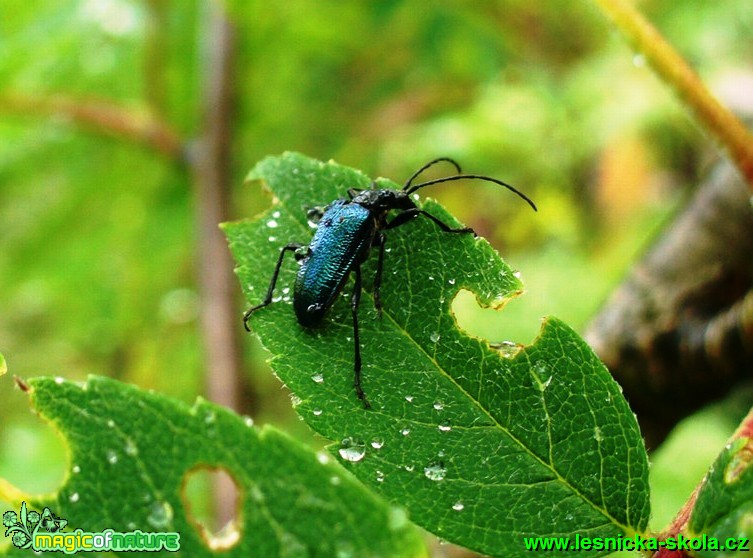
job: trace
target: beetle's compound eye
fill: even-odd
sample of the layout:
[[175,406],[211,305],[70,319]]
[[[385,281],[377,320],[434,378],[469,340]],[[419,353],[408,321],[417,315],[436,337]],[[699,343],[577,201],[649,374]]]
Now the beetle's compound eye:
[[318,225],[324,213],[325,208],[318,206],[313,206],[315,207],[308,208],[306,212],[308,225],[312,228],[316,228]]

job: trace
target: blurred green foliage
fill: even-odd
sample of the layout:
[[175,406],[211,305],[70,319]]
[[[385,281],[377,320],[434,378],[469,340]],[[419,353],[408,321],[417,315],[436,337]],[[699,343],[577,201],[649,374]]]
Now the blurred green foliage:
[[[496,176],[527,192],[541,208],[535,216],[510,196],[484,184],[447,184],[430,193],[491,241],[527,282],[527,293],[499,314],[479,310],[470,296],[455,306],[461,325],[477,335],[528,343],[536,333],[541,315],[554,315],[581,329],[617,280],[700,175],[712,149],[667,90],[619,38],[590,2],[424,2],[416,0],[252,2],[228,0],[227,7],[236,31],[233,153],[234,217],[252,216],[270,203],[259,189],[242,185],[247,170],[264,155],[294,150],[401,181],[423,162],[438,156],[457,157],[466,170]],[[3,0],[0,32],[0,349],[16,375],[60,374],[75,379],[92,372],[109,375],[189,401],[203,391],[203,355],[198,331],[193,183],[188,168],[139,143],[80,126],[66,114],[37,111],[16,101],[61,95],[86,105],[96,100],[116,104],[137,116],[158,115],[189,143],[199,129],[207,5],[197,0]],[[641,1],[641,8],[714,89],[749,67],[753,56],[750,0],[688,1]],[[55,487],[30,486],[39,475],[17,459],[19,429],[26,430],[26,398],[12,394],[12,377],[0,377],[0,475],[33,490]],[[246,340],[249,373],[261,396],[262,420],[290,421],[289,405],[251,338]],[[24,443],[30,459],[64,470],[60,449],[44,443]]]

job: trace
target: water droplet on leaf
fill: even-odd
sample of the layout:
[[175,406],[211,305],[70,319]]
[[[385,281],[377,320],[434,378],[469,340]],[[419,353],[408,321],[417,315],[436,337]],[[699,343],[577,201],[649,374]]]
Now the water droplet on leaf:
[[447,471],[442,462],[437,462],[431,464],[424,468],[424,473],[426,477],[430,480],[435,481],[442,481],[445,477]]
[[146,520],[154,527],[160,529],[165,527],[173,520],[173,507],[167,502],[155,501],[150,508],[150,512]]
[[350,462],[359,462],[364,458],[366,451],[365,443],[359,440],[355,440],[351,437],[348,437],[342,440],[340,449],[337,451],[343,459]]

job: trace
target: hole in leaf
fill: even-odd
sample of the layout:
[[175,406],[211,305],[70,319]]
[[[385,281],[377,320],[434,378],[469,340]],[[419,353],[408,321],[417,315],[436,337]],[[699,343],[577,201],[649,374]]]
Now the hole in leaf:
[[188,518],[199,530],[208,547],[214,550],[226,550],[237,544],[240,537],[240,521],[239,512],[240,492],[234,479],[226,469],[201,466],[188,472],[184,480],[182,496]]
[[546,312],[539,315],[533,314],[537,309],[525,305],[520,297],[515,297],[507,301],[503,308],[496,310],[492,308],[484,308],[480,306],[472,292],[461,288],[452,302],[451,309],[459,328],[471,336],[485,339],[493,343],[510,341],[516,344],[535,339],[540,332],[541,318]]
[[7,481],[8,485],[0,488],[0,501],[11,504],[13,491],[19,490],[24,494],[42,494],[56,491],[64,482],[69,470],[68,458],[60,457],[70,454],[66,442],[55,428],[39,428],[38,420],[20,421],[15,424],[4,424],[5,428],[0,429],[0,479]]

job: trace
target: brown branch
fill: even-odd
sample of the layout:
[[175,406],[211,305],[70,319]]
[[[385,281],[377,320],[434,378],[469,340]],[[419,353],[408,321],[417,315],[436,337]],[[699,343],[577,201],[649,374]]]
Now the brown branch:
[[143,55],[144,65],[144,96],[151,109],[158,113],[162,114],[166,112],[168,95],[169,90],[167,86],[166,58],[169,51],[167,36],[169,25],[168,16],[170,7],[169,3],[162,0],[146,0],[144,4],[145,10],[145,30]]
[[638,417],[649,445],[657,444],[678,420],[723,394],[753,370],[753,217],[745,184],[730,166],[720,168],[698,191],[688,206],[621,284],[587,329],[586,338],[615,376]]
[[58,117],[68,120],[73,124],[94,132],[128,140],[155,149],[168,158],[179,160],[183,159],[183,141],[179,134],[167,123],[149,113],[125,108],[111,101],[96,99],[80,99],[61,94],[44,96],[6,92],[0,95],[0,111],[10,114],[31,117]]
[[[660,539],[665,540],[670,537],[677,538],[677,536],[686,532],[688,524],[695,508],[697,499],[701,491],[708,481],[708,474],[696,487],[689,498],[669,525],[659,536]],[[746,439],[745,447],[738,450],[738,455],[744,454],[748,458],[740,461],[743,465],[747,466],[753,453],[753,445],[750,440],[753,435],[753,410],[750,410],[728,441],[724,448],[730,448],[734,442],[740,439]],[[654,553],[653,558],[690,558],[691,554],[686,551],[671,553],[665,550]]]
[[[239,333],[241,329],[236,295],[238,291],[233,273],[233,265],[227,245],[218,225],[228,219],[230,199],[233,107],[232,89],[234,40],[232,27],[219,1],[210,0],[204,4],[207,9],[204,28],[203,109],[203,121],[201,137],[197,143],[194,162],[197,202],[199,280],[202,304],[202,335],[204,342],[208,397],[213,401],[236,410],[252,408],[256,400],[250,393],[244,393]],[[221,475],[215,485],[215,517],[220,527],[235,516],[236,488],[227,476]]]
[[595,0],[636,49],[643,54],[648,62],[662,79],[672,87],[680,98],[693,112],[700,126],[708,131],[728,152],[730,157],[747,181],[749,190],[753,190],[753,136],[737,118],[711,95],[695,72],[651,24],[637,11],[629,0]]

